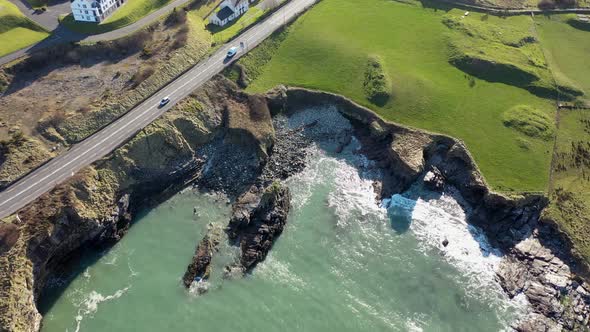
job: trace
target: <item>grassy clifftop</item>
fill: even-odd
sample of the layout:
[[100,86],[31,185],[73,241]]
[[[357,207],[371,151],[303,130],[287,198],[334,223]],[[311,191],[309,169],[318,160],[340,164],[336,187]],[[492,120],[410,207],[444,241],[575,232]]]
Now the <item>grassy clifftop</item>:
[[450,59],[451,63],[467,73],[491,82],[499,82],[523,88],[542,97],[555,98],[561,92],[562,99],[574,99],[584,93],[578,89],[563,82],[555,82],[534,31],[532,18],[519,16],[502,18],[488,15],[471,14],[467,16],[452,13],[445,16],[442,22],[449,27],[448,37],[452,52]]
[[[60,146],[68,145],[82,140],[120,116],[188,68],[197,63],[208,51],[211,45],[211,36],[205,29],[203,22],[193,11],[179,17],[169,16],[136,33],[117,40],[88,45],[68,45],[58,46],[33,54],[20,62],[8,65],[0,70],[0,79],[4,78],[6,91],[0,100],[0,146],[7,147],[0,150],[0,184],[7,184],[37,167],[49,158],[58,154],[61,150]],[[25,136],[20,146],[13,143],[16,134]]]
[[[496,82],[468,74],[448,62],[455,54],[446,37],[451,32],[459,41],[468,45],[488,41],[468,35],[465,31],[453,31],[442,22],[450,16],[462,16],[465,11],[455,10],[445,11],[434,8],[425,8],[418,4],[409,5],[386,0],[323,0],[288,28],[286,34],[279,33],[239,61],[254,78],[249,87],[249,91],[264,91],[280,83],[329,91],[342,94],[374,110],[388,120],[453,136],[465,141],[487,180],[495,190],[516,191],[545,191],[547,186],[552,145],[550,140],[533,138],[504,125],[503,114],[517,105],[525,105],[553,118],[554,108],[551,100],[537,96],[519,86]],[[391,80],[390,97],[384,105],[377,105],[368,100],[363,86],[368,57],[376,54],[382,59],[383,72]],[[502,39],[516,43],[529,34],[533,22],[527,17],[504,19],[490,17],[485,23],[494,30],[503,33],[504,29],[515,30]],[[538,45],[532,43],[527,51],[536,54],[539,67],[543,65]],[[466,26],[470,34],[488,33]],[[548,83],[547,70],[540,68],[544,72],[543,81]],[[474,20],[481,20],[481,14],[472,14]],[[527,64],[528,68],[536,68],[534,64]]]
[[90,22],[82,22],[76,21],[71,13],[61,19],[60,23],[72,31],[88,34],[97,34],[115,30],[133,23],[155,11],[168,4],[172,0],[127,0],[123,6],[105,20],[99,24]]

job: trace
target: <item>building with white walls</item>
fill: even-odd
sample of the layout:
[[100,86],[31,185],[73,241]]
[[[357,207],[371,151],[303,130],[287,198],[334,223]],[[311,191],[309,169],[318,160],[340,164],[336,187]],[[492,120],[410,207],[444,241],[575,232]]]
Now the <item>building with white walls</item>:
[[209,20],[209,24],[214,24],[220,26],[224,26],[233,20],[237,18],[246,12],[249,8],[249,2],[253,1],[255,0],[225,0],[217,7],[218,9],[210,15]]
[[71,0],[71,7],[73,16],[76,21],[89,22],[94,22],[98,23],[103,21],[123,4],[126,0]]

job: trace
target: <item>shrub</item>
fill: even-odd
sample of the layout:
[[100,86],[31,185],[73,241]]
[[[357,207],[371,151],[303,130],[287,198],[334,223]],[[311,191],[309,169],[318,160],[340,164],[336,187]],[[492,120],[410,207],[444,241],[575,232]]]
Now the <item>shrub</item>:
[[366,65],[364,82],[363,84],[365,95],[371,102],[380,106],[384,105],[389,99],[391,86],[390,82],[384,71],[381,59],[375,56],[370,56]]
[[510,109],[503,114],[503,122],[505,126],[512,128],[530,137],[546,140],[549,140],[554,137],[555,127],[553,120],[546,114],[527,105],[519,105]]
[[188,40],[189,29],[186,25],[177,31],[177,32],[175,36],[173,44],[171,45],[172,49],[178,49],[186,45],[186,44]]
[[135,88],[152,75],[155,71],[153,67],[149,66],[148,67],[144,67],[139,69],[130,79],[131,88]]
[[173,27],[178,25],[180,24],[184,24],[187,20],[187,18],[186,11],[182,9],[178,10],[177,8],[174,8],[170,15],[167,17],[165,21],[165,25],[169,27]]
[[577,1],[575,0],[555,0],[558,7],[565,8],[572,8],[577,6]]
[[554,1],[552,0],[541,0],[538,4],[538,8],[539,8],[543,10],[552,9],[556,8],[556,5]]

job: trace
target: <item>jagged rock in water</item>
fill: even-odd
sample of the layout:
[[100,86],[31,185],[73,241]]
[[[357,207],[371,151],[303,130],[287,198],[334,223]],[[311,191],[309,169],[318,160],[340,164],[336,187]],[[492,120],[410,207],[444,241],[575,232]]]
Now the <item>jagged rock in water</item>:
[[251,216],[254,210],[259,205],[261,198],[261,194],[258,188],[254,187],[239,197],[232,207],[232,214],[226,231],[230,239],[236,239],[240,234],[241,230],[249,225]]
[[[290,206],[291,196],[288,187],[278,182],[274,182],[273,184],[264,189],[258,203],[253,209],[249,209],[254,201],[251,196],[247,194],[241,197],[239,201],[240,207],[234,210],[234,216],[227,230],[228,235],[239,243],[241,251],[240,264],[244,272],[249,272],[260,262],[264,260],[267,254],[276,240],[282,232],[286,224]],[[246,211],[250,211],[249,215]]]
[[195,249],[195,253],[183,277],[183,283],[188,289],[194,281],[199,281],[208,279],[210,275],[210,265],[212,260],[213,254],[217,249],[220,242],[221,233],[219,228],[213,226],[209,228],[207,233]]

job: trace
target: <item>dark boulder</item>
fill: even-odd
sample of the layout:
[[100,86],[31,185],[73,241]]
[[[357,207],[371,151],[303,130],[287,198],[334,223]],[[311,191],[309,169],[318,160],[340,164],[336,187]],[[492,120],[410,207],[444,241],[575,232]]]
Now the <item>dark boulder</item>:
[[[251,210],[252,196],[246,194],[240,198],[245,199],[247,203],[238,200],[237,204],[237,208],[234,208],[233,214],[230,224],[227,229],[228,236],[232,239],[238,241],[241,251],[240,264],[243,271],[248,272],[252,270],[259,262],[263,261],[274,243],[282,232],[286,224],[290,206],[291,196],[288,187],[278,182],[276,182],[264,189],[260,197],[259,204]],[[250,215],[245,215],[248,210]]]

